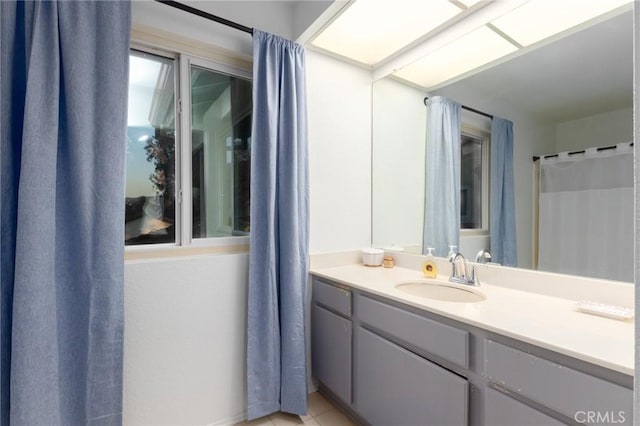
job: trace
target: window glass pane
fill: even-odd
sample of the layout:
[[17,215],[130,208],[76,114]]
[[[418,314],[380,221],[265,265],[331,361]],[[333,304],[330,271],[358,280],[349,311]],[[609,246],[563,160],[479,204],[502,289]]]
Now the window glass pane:
[[248,235],[250,229],[249,216],[249,198],[252,95],[252,86],[250,81],[245,80],[198,67],[191,67],[192,136],[192,185],[193,207],[193,238]]
[[461,229],[482,229],[482,223],[482,139],[463,134],[461,136]]
[[175,117],[174,60],[133,51],[130,56],[126,172],[125,245],[175,242]]

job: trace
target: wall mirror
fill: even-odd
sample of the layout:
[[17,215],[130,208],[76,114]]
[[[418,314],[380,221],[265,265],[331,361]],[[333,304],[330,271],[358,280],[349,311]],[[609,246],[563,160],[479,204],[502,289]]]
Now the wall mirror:
[[[610,260],[611,242],[600,248],[600,257],[588,261],[597,265],[592,269],[568,270],[539,267],[540,225],[544,225],[545,215],[540,210],[540,161],[534,162],[533,157],[619,145],[620,151],[633,140],[633,13],[629,6],[569,33],[489,65],[482,70],[428,90],[391,75],[373,83],[372,234],[373,246],[419,253],[422,249],[422,234],[424,219],[425,144],[426,110],[423,100],[426,96],[442,95],[469,107],[514,121],[514,177],[518,258],[518,267],[628,281],[633,280],[633,178],[629,183],[631,196],[614,201],[601,199],[612,211],[622,212],[622,218],[604,217],[604,222],[623,224],[612,231],[617,233],[613,240],[623,253]],[[475,182],[471,179],[462,189],[468,193],[475,185],[482,189],[476,198],[462,197],[461,214],[474,226],[461,230],[460,249],[467,259],[473,259],[478,250],[489,247],[491,232],[485,225],[487,212],[481,199],[486,198],[487,184],[480,175]],[[483,116],[463,110],[463,132],[468,134],[467,147],[462,149],[463,167],[490,168],[479,142],[490,130],[490,120]],[[572,236],[567,231],[572,223],[552,231],[560,237],[553,250],[564,250],[561,242],[573,238],[583,239],[589,230]],[[617,273],[600,272],[599,261],[613,263]],[[598,206],[585,205],[576,210],[576,217],[586,214]],[[582,246],[593,243],[584,238]],[[576,252],[575,257],[585,256],[583,252]]]

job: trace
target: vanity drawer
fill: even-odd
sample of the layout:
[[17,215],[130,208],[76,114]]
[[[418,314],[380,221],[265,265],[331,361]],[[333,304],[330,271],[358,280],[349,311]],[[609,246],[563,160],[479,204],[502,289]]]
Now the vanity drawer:
[[487,387],[485,395],[485,425],[494,426],[511,426],[515,425],[522,426],[561,426],[565,424],[537,410],[511,398],[506,395],[491,388]]
[[468,345],[469,337],[467,332],[438,322],[364,296],[358,295],[356,299],[358,316],[361,322],[417,348],[425,351],[466,369],[468,368]]
[[313,298],[314,302],[322,305],[346,317],[351,317],[351,291],[346,290],[324,282],[314,277],[313,284]]
[[605,416],[616,419],[616,423],[630,425],[632,421],[633,405],[633,394],[632,390],[607,381],[489,340],[485,340],[485,376],[490,380],[512,391],[547,407],[572,419],[585,413],[599,413],[601,419]]

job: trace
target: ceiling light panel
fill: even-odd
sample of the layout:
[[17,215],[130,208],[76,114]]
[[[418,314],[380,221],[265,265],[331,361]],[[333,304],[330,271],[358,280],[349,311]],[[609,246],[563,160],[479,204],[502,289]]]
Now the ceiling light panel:
[[312,45],[316,46],[368,65],[374,65],[447,21],[462,12],[461,8],[446,0],[357,0],[351,5],[313,40]]
[[493,21],[493,25],[522,45],[527,46],[549,37],[567,30],[575,26],[590,20],[626,4],[631,3],[631,0],[532,0],[527,3]]
[[431,88],[450,79],[482,66],[517,50],[516,47],[486,27],[481,27],[465,35],[403,68],[395,72],[394,75],[426,88]]

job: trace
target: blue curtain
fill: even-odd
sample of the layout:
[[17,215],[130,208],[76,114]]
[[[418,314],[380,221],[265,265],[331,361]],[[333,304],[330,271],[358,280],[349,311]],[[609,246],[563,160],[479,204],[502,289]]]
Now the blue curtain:
[[305,328],[305,312],[308,265],[308,155],[304,49],[295,43],[267,33],[255,31],[253,37],[253,109],[251,183],[251,224],[248,304],[247,365],[248,418],[253,419],[279,410],[297,414],[306,414],[307,388],[306,377]]
[[427,101],[425,207],[423,245],[423,253],[426,253],[426,247],[430,246],[435,248],[434,255],[439,256],[446,256],[448,252],[448,245],[459,245],[460,217],[460,143],[461,121],[461,106],[446,98],[439,96],[434,96]]
[[1,299],[1,425],[48,425],[121,424],[122,416],[124,174],[130,17],[130,4],[125,2],[1,1],[0,6],[1,24],[0,100],[1,104],[0,205],[1,247],[0,255]]
[[490,215],[490,249],[493,261],[508,266],[517,266],[517,256],[514,187],[513,164],[513,122],[495,116],[492,121],[491,136]]

